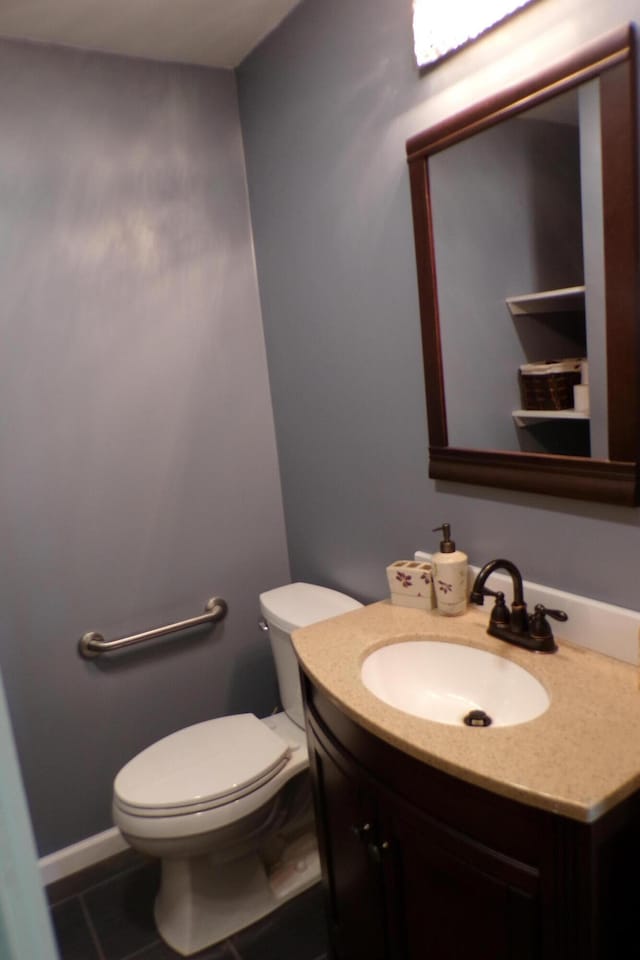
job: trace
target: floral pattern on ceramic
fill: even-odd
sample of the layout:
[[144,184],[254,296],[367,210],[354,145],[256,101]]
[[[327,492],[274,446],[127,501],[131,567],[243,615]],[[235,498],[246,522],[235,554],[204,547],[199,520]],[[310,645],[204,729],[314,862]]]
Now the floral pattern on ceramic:
[[387,576],[392,603],[400,605],[431,610],[435,607],[435,599],[433,591],[432,563],[404,560],[396,561],[386,568]]
[[398,569],[395,576],[395,580],[399,583],[402,588],[410,588],[413,582],[412,579],[412,575],[404,572]]
[[434,563],[432,573],[436,599],[436,604],[439,611],[445,615],[458,615],[464,612],[467,604],[468,584],[468,567],[466,559],[447,562]]

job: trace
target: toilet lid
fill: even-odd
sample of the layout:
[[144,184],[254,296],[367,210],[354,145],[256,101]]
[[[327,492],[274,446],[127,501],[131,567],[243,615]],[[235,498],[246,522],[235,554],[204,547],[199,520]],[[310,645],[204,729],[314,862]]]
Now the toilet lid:
[[168,815],[172,812],[187,812],[188,808],[204,809],[231,801],[270,779],[285,765],[290,753],[288,745],[253,714],[242,714],[206,721],[176,732],[153,744],[135,757],[120,770],[114,782],[115,799],[122,805],[143,815],[145,811],[158,811]]

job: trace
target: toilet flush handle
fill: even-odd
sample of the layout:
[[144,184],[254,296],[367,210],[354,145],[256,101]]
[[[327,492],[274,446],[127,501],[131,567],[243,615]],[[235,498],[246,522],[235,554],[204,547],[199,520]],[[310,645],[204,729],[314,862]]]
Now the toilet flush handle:
[[270,632],[269,631],[269,627],[266,621],[262,618],[260,618],[258,622],[258,626],[260,630],[266,633]]

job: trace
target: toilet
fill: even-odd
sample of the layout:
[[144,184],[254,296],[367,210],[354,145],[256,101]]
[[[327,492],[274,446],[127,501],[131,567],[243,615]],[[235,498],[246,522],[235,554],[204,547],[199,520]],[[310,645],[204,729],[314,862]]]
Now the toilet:
[[185,956],[223,940],[261,918],[318,881],[320,872],[313,822],[302,699],[297,662],[291,642],[292,630],[356,609],[362,605],[346,595],[327,588],[298,582],[260,594],[261,626],[270,638],[283,711],[260,720],[250,713],[215,718],[180,730],[147,747],[120,770],[114,781],[112,818],[129,844],[141,852],[162,859],[161,882],[153,911],[159,933],[171,948]]

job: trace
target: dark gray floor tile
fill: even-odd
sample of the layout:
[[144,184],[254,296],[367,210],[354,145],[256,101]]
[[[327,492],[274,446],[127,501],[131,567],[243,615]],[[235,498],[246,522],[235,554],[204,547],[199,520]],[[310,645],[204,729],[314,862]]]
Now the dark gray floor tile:
[[321,887],[317,885],[310,890],[289,902],[272,914],[231,938],[231,942],[242,960],[316,960],[328,951],[328,942]]
[[90,931],[80,900],[76,898],[72,898],[52,908],[51,915],[61,960],[101,960]]
[[127,849],[109,858],[50,884],[46,888],[46,893],[50,906],[86,891],[91,887],[108,879],[120,873],[142,865],[149,862],[149,859],[131,849]]
[[[61,960],[179,960],[180,956],[159,938],[153,919],[153,904],[159,880],[159,862],[145,862],[123,872],[127,860],[107,865],[118,872],[104,880],[104,873],[90,868],[85,874],[86,886],[79,885],[84,892],[52,905],[51,912],[59,943]],[[327,940],[320,886],[316,886],[266,918],[222,944],[208,948],[194,956],[193,960],[327,960]],[[83,878],[79,875],[74,880],[74,889]]]
[[159,881],[159,863],[155,862],[116,876],[112,879],[92,888],[83,895],[83,900],[104,956],[105,960],[124,960],[133,954],[153,945],[158,939],[153,917],[153,905]]
[[[135,954],[135,958],[130,958],[130,960],[180,960],[184,960],[181,955],[174,951],[163,942],[161,940],[146,950]],[[191,956],[188,960],[237,960],[237,954],[226,944],[208,948],[198,953]]]

